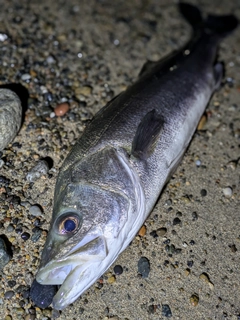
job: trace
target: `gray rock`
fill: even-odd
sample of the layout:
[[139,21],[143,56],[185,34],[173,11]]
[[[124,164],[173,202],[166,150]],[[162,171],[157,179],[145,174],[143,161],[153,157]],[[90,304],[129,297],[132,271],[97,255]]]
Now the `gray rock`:
[[162,316],[170,318],[171,316],[172,318],[172,313],[170,308],[169,305],[165,304],[163,304],[162,307]]
[[43,175],[47,174],[48,170],[49,172],[49,167],[47,162],[44,160],[40,160],[36,165],[36,166],[31,169],[28,173],[26,177],[27,181],[32,182],[36,181],[37,180]]
[[0,270],[2,270],[7,263],[8,263],[11,258],[10,254],[8,253],[6,245],[3,239],[1,237],[0,240]]
[[42,215],[42,211],[40,207],[38,205],[34,205],[29,208],[29,213],[34,216],[37,217],[38,217]]
[[20,100],[18,96],[12,91],[8,89],[0,89],[0,150],[3,150],[15,137],[20,128],[21,124],[22,114],[22,108]]
[[141,257],[139,261],[138,262],[138,271],[140,275],[141,273],[142,277],[143,278],[147,278],[149,274],[150,270],[150,264],[149,260],[145,257]]

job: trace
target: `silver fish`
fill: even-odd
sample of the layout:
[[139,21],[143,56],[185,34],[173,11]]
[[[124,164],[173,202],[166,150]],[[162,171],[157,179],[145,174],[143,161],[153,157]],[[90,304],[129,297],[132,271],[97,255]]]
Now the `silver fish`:
[[164,186],[181,160],[191,140],[200,119],[214,91],[219,88],[223,73],[223,64],[216,61],[218,43],[238,25],[237,19],[232,15],[220,17],[209,15],[204,21],[198,9],[188,4],[180,3],[180,10],[193,27],[194,37],[183,49],[156,63],[147,63],[143,68],[138,81],[111,101],[97,113],[67,157],[61,169],[56,183],[52,221],[36,279],[42,285],[61,285],[53,300],[53,308],[61,310],[73,302],[103,274],[132,240],[152,210]]

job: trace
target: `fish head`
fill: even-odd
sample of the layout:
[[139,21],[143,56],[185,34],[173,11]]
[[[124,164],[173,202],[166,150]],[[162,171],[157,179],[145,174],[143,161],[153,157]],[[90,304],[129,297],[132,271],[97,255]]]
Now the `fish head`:
[[100,277],[116,258],[122,248],[123,238],[118,236],[119,233],[126,221],[129,205],[127,199],[117,193],[102,189],[96,186],[80,184],[69,184],[55,201],[52,221],[41,259],[40,267],[36,279],[40,284],[49,285],[62,285],[53,299],[53,307],[60,310],[64,308],[75,300]]

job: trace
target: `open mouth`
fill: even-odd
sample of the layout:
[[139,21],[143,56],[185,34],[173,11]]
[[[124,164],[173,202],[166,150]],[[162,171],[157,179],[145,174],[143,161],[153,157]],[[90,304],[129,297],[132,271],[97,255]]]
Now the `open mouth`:
[[37,281],[42,284],[58,285],[62,284],[71,272],[77,267],[81,267],[89,263],[89,262],[93,263],[96,261],[101,261],[106,258],[107,254],[105,239],[101,236],[91,240],[83,245],[79,243],[62,258],[58,260],[53,260],[48,263],[40,269],[37,275]]

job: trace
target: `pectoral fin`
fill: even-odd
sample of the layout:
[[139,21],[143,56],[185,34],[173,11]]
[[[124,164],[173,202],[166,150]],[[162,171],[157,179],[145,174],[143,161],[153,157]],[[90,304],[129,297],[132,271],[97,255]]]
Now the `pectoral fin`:
[[152,70],[152,69],[157,63],[152,61],[148,61],[146,62],[145,62],[139,74],[139,78],[140,77],[144,75],[150,71]]
[[147,113],[142,120],[139,125],[136,132],[132,145],[132,151],[131,153],[133,156],[142,160],[146,160],[152,153],[153,152],[157,142],[159,136],[162,130],[164,123],[164,121],[162,117],[158,115],[155,109],[153,109],[153,110]]

